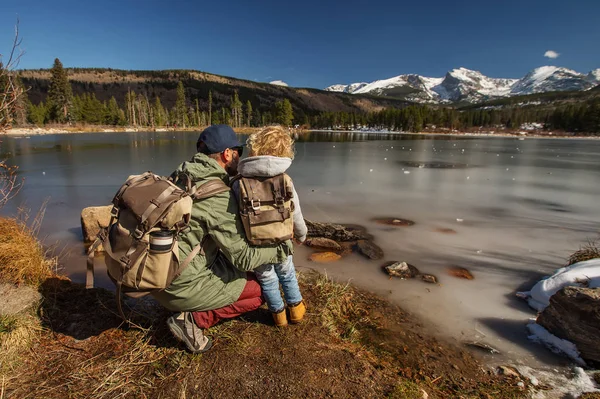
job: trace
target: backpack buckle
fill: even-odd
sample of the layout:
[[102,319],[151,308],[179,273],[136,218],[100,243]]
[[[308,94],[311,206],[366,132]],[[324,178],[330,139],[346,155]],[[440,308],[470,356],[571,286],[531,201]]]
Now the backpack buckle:
[[129,257],[125,256],[122,257],[118,260],[126,266],[129,266],[130,262],[131,264],[131,259]]
[[142,231],[138,228],[136,228],[134,232],[133,231],[132,236],[136,239],[140,240],[141,239],[143,235],[143,231]]
[[117,206],[113,206],[110,213],[112,217],[117,218],[118,218],[119,208],[118,210]]
[[260,209],[261,205],[260,200],[251,200],[250,202],[252,210],[256,212],[260,211]]

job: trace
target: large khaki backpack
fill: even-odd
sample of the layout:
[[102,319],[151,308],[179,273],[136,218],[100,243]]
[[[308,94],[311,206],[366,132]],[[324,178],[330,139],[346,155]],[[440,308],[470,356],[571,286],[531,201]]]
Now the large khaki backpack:
[[239,182],[239,201],[240,215],[244,226],[246,237],[249,243],[259,246],[279,244],[293,237],[293,215],[294,205],[292,200],[293,196],[293,187],[291,179],[287,174],[283,173],[272,177],[235,177]]
[[229,190],[228,186],[219,179],[209,180],[197,187],[184,173],[179,176],[185,178],[185,191],[176,185],[180,178],[174,182],[149,172],[140,175],[130,176],[114,197],[112,203],[111,220],[107,229],[100,232],[96,241],[88,250],[86,287],[91,289],[94,283],[93,260],[95,251],[101,244],[105,252],[105,261],[108,274],[117,287],[117,301],[119,313],[125,320],[120,301],[121,292],[130,297],[139,297],[167,288],[171,283],[189,264],[196,255],[201,252],[203,243],[196,246],[184,260],[179,259],[178,237],[188,226],[191,217],[193,201],[204,199]]

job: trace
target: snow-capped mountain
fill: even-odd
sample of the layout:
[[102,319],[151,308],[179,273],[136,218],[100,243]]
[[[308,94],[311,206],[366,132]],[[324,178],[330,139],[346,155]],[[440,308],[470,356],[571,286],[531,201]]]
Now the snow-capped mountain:
[[281,80],[270,81],[269,83],[274,85],[288,87],[288,84],[285,82]]
[[511,94],[516,95],[555,91],[578,90],[587,90],[594,86],[592,82],[587,80],[585,75],[566,68],[560,68],[552,66],[544,66],[535,69],[529,73],[523,78],[518,81],[511,89]]
[[586,90],[600,84],[600,69],[595,70],[586,75],[564,68],[546,66],[535,69],[521,79],[490,78],[477,71],[461,68],[451,70],[442,78],[433,78],[412,74],[402,75],[369,83],[355,83],[348,85],[337,85],[329,86],[325,90],[329,91],[395,97],[417,102],[445,103],[462,101],[475,102],[496,98],[541,92],[571,90]]

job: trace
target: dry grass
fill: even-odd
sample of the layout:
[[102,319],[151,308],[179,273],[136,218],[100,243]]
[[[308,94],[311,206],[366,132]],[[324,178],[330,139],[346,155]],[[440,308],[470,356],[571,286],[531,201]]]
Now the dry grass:
[[31,225],[27,224],[27,216],[19,219],[11,218],[0,218],[0,281],[15,284],[26,284],[38,286],[54,273],[57,263],[56,259],[46,257],[46,252],[41,244],[36,237],[37,232],[43,216],[43,212],[36,217]]
[[571,255],[568,260],[568,266],[576,263],[593,259],[600,258],[600,249],[599,240],[597,239],[595,240],[590,240],[585,244],[580,247],[580,249]]
[[25,353],[30,347],[41,331],[41,324],[39,319],[35,314],[29,313],[24,314],[7,316],[0,316],[0,374],[3,378],[14,369],[20,365],[21,355]]

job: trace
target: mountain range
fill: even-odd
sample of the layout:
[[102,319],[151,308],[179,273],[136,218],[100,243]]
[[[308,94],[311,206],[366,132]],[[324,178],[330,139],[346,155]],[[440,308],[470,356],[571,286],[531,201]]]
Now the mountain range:
[[446,73],[445,77],[437,78],[426,77],[415,74],[407,74],[368,83],[364,82],[348,84],[349,85],[338,84],[327,87],[326,91],[389,97],[424,103],[475,103],[483,101],[520,95],[558,91],[583,91],[588,90],[600,84],[600,69],[593,70],[586,75],[566,68],[551,66],[543,66],[533,70],[520,79],[493,78],[485,76],[481,72],[463,68],[454,69]]

